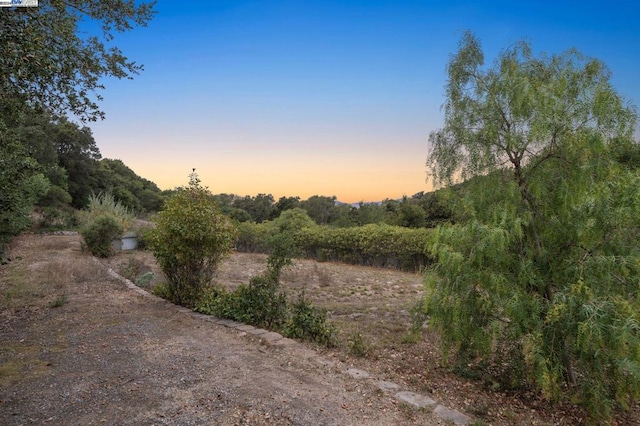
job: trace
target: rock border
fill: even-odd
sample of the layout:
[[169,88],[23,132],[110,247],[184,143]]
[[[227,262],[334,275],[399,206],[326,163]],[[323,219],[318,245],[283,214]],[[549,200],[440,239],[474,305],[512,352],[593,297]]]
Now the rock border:
[[[429,396],[412,392],[408,390],[402,390],[401,386],[395,383],[374,378],[368,371],[352,368],[338,370],[357,380],[364,380],[372,382],[380,390],[387,394],[393,394],[393,397],[399,401],[433,413],[443,421],[462,426],[470,424],[473,419],[457,410],[450,409],[443,405],[439,404]],[[94,261],[107,270],[108,275],[124,283],[127,288],[145,297],[162,302],[174,307],[177,311],[191,316],[197,319],[207,321],[259,337],[262,342],[274,346],[294,346],[302,348],[302,344],[292,339],[285,337],[278,333],[227,319],[222,319],[196,312],[184,307],[179,306],[146,291],[101,262],[93,256]],[[324,367],[333,368],[337,362],[321,356],[315,353],[314,360]]]

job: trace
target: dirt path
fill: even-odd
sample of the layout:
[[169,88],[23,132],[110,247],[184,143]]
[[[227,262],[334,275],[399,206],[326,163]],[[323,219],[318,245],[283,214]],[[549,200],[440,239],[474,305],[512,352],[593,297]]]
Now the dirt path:
[[197,318],[162,301],[142,296],[111,277],[87,255],[81,252],[78,236],[46,236],[26,235],[17,239],[11,252],[12,262],[0,270],[1,309],[0,326],[0,425],[34,424],[127,424],[234,425],[249,424],[346,425],[443,424],[434,414],[413,409],[378,389],[370,382],[354,379],[340,371],[339,365],[323,366],[317,353],[301,345],[268,345],[255,336]]

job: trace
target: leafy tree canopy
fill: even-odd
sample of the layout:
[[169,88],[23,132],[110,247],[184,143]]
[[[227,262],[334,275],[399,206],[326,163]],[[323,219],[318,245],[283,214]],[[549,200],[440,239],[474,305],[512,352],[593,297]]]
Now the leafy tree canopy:
[[309,216],[318,224],[328,224],[333,222],[338,216],[338,209],[336,205],[336,196],[331,197],[325,196],[314,195],[305,200],[300,203],[300,207],[306,210]]
[[113,193],[114,197],[124,205],[138,212],[147,211],[158,211],[162,208],[163,198],[156,184],[146,179],[139,176],[119,159],[102,159],[99,163],[98,172],[98,186],[97,190],[104,191],[109,191]]
[[[101,81],[103,77],[129,78],[141,70],[142,66],[130,60],[112,43],[116,34],[129,30],[136,26],[145,26],[153,16],[153,2],[138,2],[131,0],[92,1],[86,0],[40,0],[37,8],[0,9],[0,67],[3,71],[0,80],[0,97],[8,108],[20,108],[25,105],[42,109],[61,116],[71,114],[86,120],[94,120],[105,117],[97,104],[102,98],[100,91],[105,88]],[[99,35],[81,36],[79,26],[87,18],[100,27]]]
[[[92,1],[87,0],[40,0],[37,8],[0,8],[0,135],[1,151],[0,196],[3,200],[0,216],[0,235],[13,235],[29,225],[28,214],[34,202],[47,192],[46,199],[53,203],[65,202],[71,193],[75,205],[80,206],[87,195],[86,186],[95,184],[92,173],[99,153],[88,128],[79,127],[62,117],[72,116],[89,122],[105,116],[98,106],[105,77],[129,78],[142,70],[141,66],[126,58],[120,50],[112,44],[115,34],[146,25],[153,15],[153,2],[142,3],[131,0]],[[82,21],[84,32],[97,23],[98,35],[86,35],[78,28]],[[31,115],[39,116],[29,121]]]

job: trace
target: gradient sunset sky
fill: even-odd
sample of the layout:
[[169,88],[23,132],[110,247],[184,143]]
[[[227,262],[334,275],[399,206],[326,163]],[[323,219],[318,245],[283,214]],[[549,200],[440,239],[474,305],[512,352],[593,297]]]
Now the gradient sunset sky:
[[430,190],[425,167],[429,132],[442,127],[446,64],[466,29],[480,37],[487,62],[491,63],[499,50],[523,39],[530,41],[535,52],[560,53],[574,46],[587,56],[603,60],[612,71],[614,87],[636,106],[640,101],[640,6],[634,1],[310,1],[157,1],[157,15],[146,28],[138,28],[114,40],[127,56],[146,67],[134,80],[106,80],[102,105],[108,119],[90,125],[103,157],[120,159],[140,175],[167,189],[186,184],[194,166],[203,182],[214,193],[234,193],[240,195],[273,194],[276,198],[288,196],[334,195],[343,202],[376,201]]

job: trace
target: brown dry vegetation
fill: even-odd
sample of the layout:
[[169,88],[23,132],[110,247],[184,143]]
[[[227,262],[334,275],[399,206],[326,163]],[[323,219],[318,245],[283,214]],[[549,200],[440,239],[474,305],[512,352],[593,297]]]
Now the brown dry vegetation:
[[11,262],[0,269],[0,425],[40,424],[179,425],[213,424],[218,425],[359,425],[442,424],[433,414],[403,409],[391,396],[377,392],[372,384],[356,380],[321,362],[317,353],[300,345],[271,346],[254,336],[197,318],[160,299],[140,295],[106,273],[106,269],[81,250],[79,236],[24,235],[16,239],[10,252]]
[[[569,425],[585,423],[584,411],[572,405],[553,406],[533,393],[524,391],[514,392],[501,391],[490,379],[464,379],[443,366],[438,346],[438,336],[426,326],[417,334],[412,332],[412,321],[410,312],[423,295],[423,283],[421,274],[334,263],[321,263],[310,260],[296,260],[295,264],[284,272],[281,280],[283,289],[293,298],[302,290],[315,305],[327,309],[331,323],[338,328],[338,347],[332,348],[315,347],[318,351],[358,368],[374,372],[376,376],[422,393],[427,393],[443,404],[466,413],[483,423],[497,425]],[[266,255],[258,254],[236,253],[223,263],[215,279],[215,284],[231,289],[242,283],[247,283],[251,277],[262,272],[266,266]],[[154,270],[156,283],[163,279],[150,253],[137,251],[120,253],[109,261],[123,276],[133,269]],[[634,411],[617,419],[616,424],[640,424],[640,418]]]
[[[215,325],[199,322],[155,300],[140,297],[106,275],[90,256],[80,251],[79,236],[46,236],[26,235],[17,239],[11,251],[12,262],[0,270],[0,418],[2,424],[40,423],[50,419],[51,423],[86,424],[103,420],[106,424],[385,424],[439,424],[432,415],[397,402],[375,389],[312,364],[312,352],[337,361],[340,365],[368,370],[380,379],[395,382],[407,389],[429,394],[440,403],[473,416],[479,424],[510,425],[581,424],[583,412],[571,406],[552,407],[534,394],[501,392],[489,381],[462,379],[441,365],[437,336],[426,327],[412,335],[410,311],[422,295],[422,277],[417,274],[332,263],[301,260],[283,274],[282,285],[292,298],[302,289],[315,304],[328,310],[330,320],[338,329],[338,346],[330,349],[303,344],[308,349],[265,349],[257,339]],[[265,255],[236,253],[224,262],[215,280],[217,285],[232,288],[265,270]],[[151,270],[155,274],[149,288],[163,279],[151,254],[143,251],[122,252],[105,262],[122,275],[134,279]],[[618,418],[616,424],[640,424],[637,410]],[[287,409],[273,401],[272,392],[281,392],[288,402]],[[340,413],[327,413],[334,402],[340,407]],[[311,413],[301,421],[299,409]],[[323,406],[314,406],[316,398]]]

